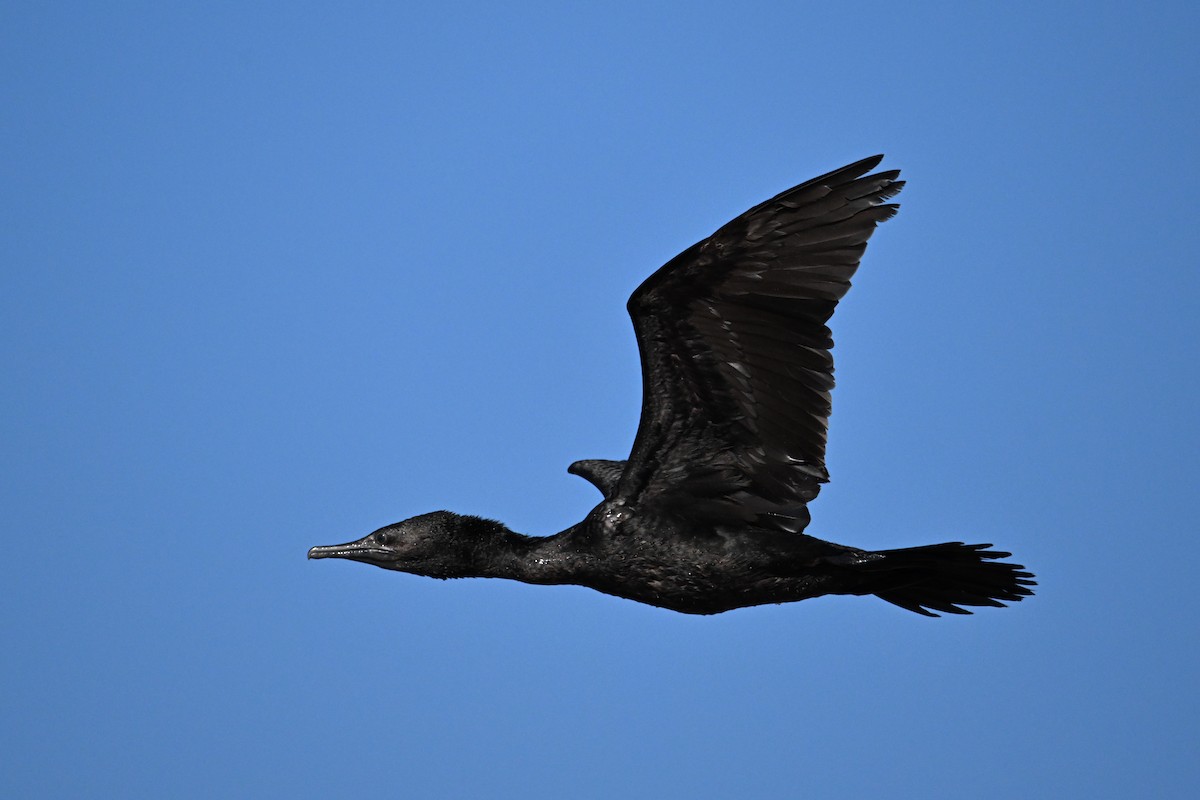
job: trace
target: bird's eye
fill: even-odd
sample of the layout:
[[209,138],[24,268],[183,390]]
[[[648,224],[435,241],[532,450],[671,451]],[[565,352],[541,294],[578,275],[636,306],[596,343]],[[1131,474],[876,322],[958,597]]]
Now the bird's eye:
[[377,535],[377,540],[380,545],[388,546],[394,543],[395,539],[395,535],[391,532],[382,532]]

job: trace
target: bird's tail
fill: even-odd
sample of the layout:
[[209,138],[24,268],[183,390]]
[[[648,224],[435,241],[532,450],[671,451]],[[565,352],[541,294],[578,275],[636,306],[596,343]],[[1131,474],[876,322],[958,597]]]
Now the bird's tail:
[[1033,594],[1034,575],[1017,563],[997,563],[997,559],[1010,558],[1011,553],[989,550],[991,544],[967,544],[954,542],[924,546],[881,551],[873,558],[857,566],[867,578],[866,591],[905,609],[928,616],[939,616],[935,611],[956,614],[972,614],[959,606],[984,606],[1003,607],[1004,602],[1017,602]]

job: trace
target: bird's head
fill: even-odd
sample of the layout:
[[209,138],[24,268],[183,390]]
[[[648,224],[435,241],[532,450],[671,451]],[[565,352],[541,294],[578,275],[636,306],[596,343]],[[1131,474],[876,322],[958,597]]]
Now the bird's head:
[[445,511],[439,511],[417,516],[379,529],[359,540],[345,544],[314,547],[308,551],[308,559],[341,558],[375,565],[382,568],[438,578],[467,577],[476,574],[474,568],[479,550],[505,530],[499,523],[477,517],[460,515]]

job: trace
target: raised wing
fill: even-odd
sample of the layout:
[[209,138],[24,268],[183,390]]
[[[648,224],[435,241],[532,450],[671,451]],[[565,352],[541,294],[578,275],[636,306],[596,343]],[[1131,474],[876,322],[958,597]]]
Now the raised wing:
[[656,504],[669,511],[699,519],[757,522],[792,531],[802,530],[809,520],[805,506],[828,479],[825,463],[826,430],[833,384],[832,339],[826,323],[846,291],[876,225],[894,215],[898,206],[884,203],[902,188],[898,170],[867,175],[883,158],[877,155],[803,183],[747,211],[660,268],[633,292],[628,304],[639,345],[643,377],[643,399],[640,424],[628,464],[617,488],[617,498],[630,505]]

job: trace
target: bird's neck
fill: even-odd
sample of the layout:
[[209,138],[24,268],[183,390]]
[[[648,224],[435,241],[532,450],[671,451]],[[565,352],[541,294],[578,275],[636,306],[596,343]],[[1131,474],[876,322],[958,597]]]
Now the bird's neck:
[[533,537],[514,532],[498,524],[492,534],[476,548],[473,559],[478,577],[504,578],[535,584],[552,584],[571,583],[581,567],[583,558],[571,545],[571,530],[549,537]]

